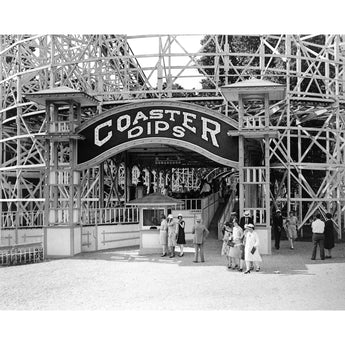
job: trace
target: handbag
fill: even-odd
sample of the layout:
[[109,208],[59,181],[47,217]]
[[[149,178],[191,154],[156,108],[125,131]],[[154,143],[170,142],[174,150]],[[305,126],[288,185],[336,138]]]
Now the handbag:
[[230,247],[234,247],[235,244],[234,243],[232,240],[229,240],[227,243],[228,246]]
[[256,247],[253,247],[251,250],[251,254],[254,254],[256,250]]

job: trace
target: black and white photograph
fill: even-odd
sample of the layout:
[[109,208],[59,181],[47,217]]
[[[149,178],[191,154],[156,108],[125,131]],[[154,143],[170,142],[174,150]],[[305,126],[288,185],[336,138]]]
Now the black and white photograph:
[[6,4],[3,16],[9,15],[0,29],[0,317],[4,329],[5,343],[21,343],[39,338],[50,344],[109,342],[156,344],[242,342],[290,344],[298,339],[302,342],[338,342],[345,306],[345,25],[339,25],[341,9],[336,1],[300,4],[296,1],[281,3],[270,1],[233,4],[222,0],[213,2],[197,1],[98,2],[48,3],[43,1]]

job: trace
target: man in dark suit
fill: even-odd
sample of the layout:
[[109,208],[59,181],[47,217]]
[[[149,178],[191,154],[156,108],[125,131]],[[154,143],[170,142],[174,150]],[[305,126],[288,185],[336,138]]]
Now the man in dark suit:
[[275,248],[278,250],[280,247],[280,242],[281,234],[283,227],[283,218],[279,209],[277,209],[275,214],[273,217],[273,229],[275,241]]
[[254,222],[253,217],[250,216],[250,212],[249,211],[245,211],[242,216],[239,223],[240,227],[244,230],[244,226],[247,224],[254,224]]

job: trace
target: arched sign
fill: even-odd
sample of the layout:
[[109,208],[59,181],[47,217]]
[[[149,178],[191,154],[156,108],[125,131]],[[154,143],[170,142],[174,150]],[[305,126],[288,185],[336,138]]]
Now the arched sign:
[[77,129],[77,133],[85,139],[78,142],[78,150],[77,169],[83,169],[95,165],[116,154],[136,146],[155,143],[179,146],[195,151],[223,165],[237,167],[238,163],[238,137],[228,137],[227,131],[236,129],[237,123],[226,116],[200,106],[174,101],[145,101],[138,103],[125,105],[105,112],[101,115],[87,121]]

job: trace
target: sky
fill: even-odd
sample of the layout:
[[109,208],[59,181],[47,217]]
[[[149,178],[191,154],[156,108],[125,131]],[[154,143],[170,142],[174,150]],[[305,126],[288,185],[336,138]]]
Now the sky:
[[[159,48],[159,39],[156,37],[149,38],[131,39],[129,35],[128,42],[134,54],[138,55],[145,54],[158,54]],[[196,53],[201,47],[200,42],[204,35],[186,35],[177,37],[178,45],[175,41],[171,46],[171,53],[185,53],[181,46],[189,53]],[[188,69],[181,73],[181,77],[177,80],[177,84],[181,85],[185,89],[201,88],[200,80],[204,78],[198,71],[197,69]],[[180,57],[171,57],[171,66],[184,66],[190,63],[191,59],[185,55]],[[157,62],[157,56],[152,58],[148,57],[138,58],[138,62],[142,68],[147,67],[153,67]],[[157,74],[155,73],[151,77],[152,86],[156,88],[157,80]],[[181,71],[175,69],[171,71],[173,76],[177,75]],[[147,77],[151,71],[144,71]],[[163,37],[163,45],[167,38]],[[190,77],[195,75],[200,77]]]

